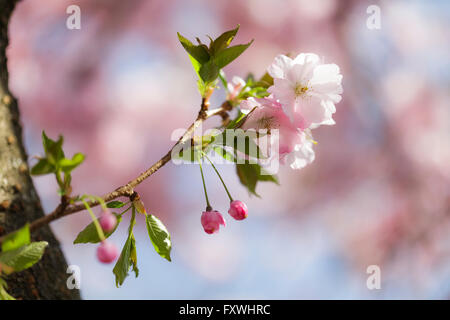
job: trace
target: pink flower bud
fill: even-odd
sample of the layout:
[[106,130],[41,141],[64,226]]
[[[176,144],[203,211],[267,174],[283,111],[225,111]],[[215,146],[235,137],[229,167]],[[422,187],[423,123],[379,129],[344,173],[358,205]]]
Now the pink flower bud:
[[210,210],[212,211],[206,211],[202,213],[201,219],[201,223],[203,227],[205,232],[209,234],[212,234],[219,231],[220,224],[221,225],[226,226],[226,223],[223,217],[219,212],[215,210]]
[[113,214],[108,210],[104,210],[101,215],[99,220],[100,224],[100,225],[105,232],[109,232],[113,231],[117,223],[117,219],[115,215]]
[[101,242],[101,243],[97,250],[97,257],[100,262],[105,263],[110,263],[114,261],[117,257],[119,252],[118,251],[117,247],[112,243],[108,242],[105,240]]
[[230,203],[230,208],[228,211],[228,212],[233,218],[237,220],[241,220],[245,219],[248,215],[248,209],[246,205],[246,204],[241,201],[237,200],[235,200]]

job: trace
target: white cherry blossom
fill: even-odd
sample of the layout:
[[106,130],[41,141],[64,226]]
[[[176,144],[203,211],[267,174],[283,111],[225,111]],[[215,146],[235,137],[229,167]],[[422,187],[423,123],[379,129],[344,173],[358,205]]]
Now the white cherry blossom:
[[284,55],[277,56],[272,64],[268,69],[269,74],[274,78],[274,84],[268,90],[281,104],[285,112],[296,126],[303,130],[307,128],[315,128],[320,125],[331,125],[335,123],[332,117],[336,110],[335,106],[341,99],[341,95],[343,91],[341,83],[342,79],[339,68],[336,64],[323,64],[316,54],[309,53],[305,54],[303,53],[298,55],[294,60]]

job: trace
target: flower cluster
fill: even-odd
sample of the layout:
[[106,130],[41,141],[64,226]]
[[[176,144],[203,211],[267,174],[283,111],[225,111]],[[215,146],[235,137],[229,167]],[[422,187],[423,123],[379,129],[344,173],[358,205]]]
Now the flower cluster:
[[[206,233],[211,234],[218,232],[221,224],[224,228],[226,226],[226,222],[221,213],[220,212],[209,207],[202,214],[201,219],[201,223]],[[232,217],[236,220],[242,220],[248,217],[248,209],[245,203],[241,201],[237,200],[230,201],[230,207],[228,211],[231,217]]]
[[273,79],[273,85],[267,89],[269,96],[262,98],[249,98],[240,104],[241,111],[249,115],[242,127],[245,130],[258,130],[265,129],[270,134],[272,129],[277,129],[279,134],[279,155],[281,163],[287,164],[294,169],[300,169],[313,161],[315,157],[312,147],[314,142],[310,131],[322,125],[335,125],[332,115],[336,112],[335,103],[339,103],[343,91],[341,83],[342,79],[339,68],[336,64],[323,64],[317,55],[309,53],[301,53],[294,60],[284,55],[278,55],[268,69],[268,73]]
[[[104,239],[101,243],[97,250],[97,257],[100,262],[105,263],[110,263],[116,260],[119,253],[117,248],[115,244],[111,243]],[[104,209],[99,219],[99,222],[103,232],[110,233],[114,230],[117,224],[117,219],[115,215],[111,213],[108,209]]]

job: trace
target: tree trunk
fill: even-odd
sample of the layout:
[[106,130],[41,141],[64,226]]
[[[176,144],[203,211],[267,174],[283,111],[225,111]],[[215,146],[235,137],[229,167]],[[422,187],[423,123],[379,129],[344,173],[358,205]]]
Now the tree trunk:
[[[27,222],[34,220],[44,215],[39,199],[29,174],[27,163],[27,155],[22,144],[22,132],[17,101],[9,91],[6,52],[6,48],[8,44],[8,22],[18,0],[0,0],[0,236],[21,227]],[[42,260],[33,267],[21,272],[11,274],[7,279],[9,293],[16,298],[21,299],[80,299],[79,291],[75,289],[69,290],[66,285],[67,278],[71,275],[66,273],[67,264],[58,242],[49,227],[45,226],[32,234],[32,241],[46,240],[49,244]]]

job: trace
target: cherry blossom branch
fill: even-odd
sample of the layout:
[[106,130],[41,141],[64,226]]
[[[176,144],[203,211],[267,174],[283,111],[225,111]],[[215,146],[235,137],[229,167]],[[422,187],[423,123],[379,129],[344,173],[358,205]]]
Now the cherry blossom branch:
[[[101,197],[103,201],[108,202],[120,197],[131,197],[134,191],[134,188],[152,175],[171,160],[172,155],[172,151],[177,145],[186,143],[191,137],[193,133],[204,121],[213,116],[220,115],[223,119],[225,114],[230,110],[228,102],[224,102],[221,107],[209,111],[209,98],[212,92],[209,95],[202,99],[202,102],[200,110],[196,119],[173,146],[165,155],[137,177],[126,184],[121,186]],[[50,213],[30,223],[29,227],[30,231],[34,231],[51,222],[72,214],[87,209],[84,203],[70,205],[70,199],[66,196],[61,197],[61,198],[61,203]],[[87,202],[90,207],[94,207],[100,204],[100,200],[91,200]],[[0,242],[1,244],[7,235],[0,237]]]

